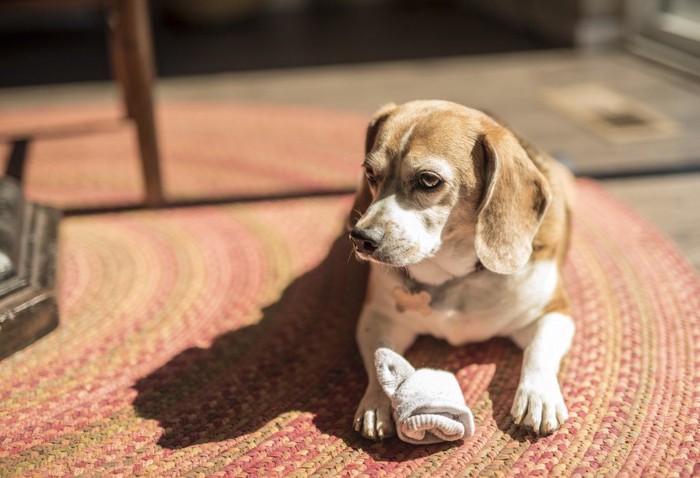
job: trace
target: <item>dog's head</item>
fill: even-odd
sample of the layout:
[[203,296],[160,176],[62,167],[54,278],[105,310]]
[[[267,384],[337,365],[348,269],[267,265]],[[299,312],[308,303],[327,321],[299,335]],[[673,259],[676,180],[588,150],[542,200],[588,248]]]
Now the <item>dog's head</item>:
[[350,216],[351,238],[358,258],[398,267],[408,267],[433,258],[443,249],[472,249],[483,266],[494,272],[506,274],[516,271],[528,261],[532,252],[532,243],[549,202],[550,192],[546,179],[534,165],[514,135],[482,112],[444,101],[414,101],[397,106],[392,104],[380,109],[369,124],[366,140],[365,175]]

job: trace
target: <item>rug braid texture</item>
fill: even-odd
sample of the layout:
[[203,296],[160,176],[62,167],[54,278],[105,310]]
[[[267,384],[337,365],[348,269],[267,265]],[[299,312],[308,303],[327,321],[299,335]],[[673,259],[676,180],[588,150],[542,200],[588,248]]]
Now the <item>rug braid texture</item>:
[[[0,476],[447,476],[697,476],[700,471],[700,280],[672,243],[646,221],[593,182],[580,179],[571,248],[564,278],[572,299],[577,334],[559,375],[570,418],[558,432],[538,439],[515,427],[508,413],[517,387],[522,353],[504,338],[455,348],[431,338],[421,338],[406,354],[411,363],[454,371],[476,419],[475,436],[458,443],[416,447],[393,438],[374,444],[352,432],[352,418],[367,381],[354,341],[354,330],[363,299],[367,268],[353,259],[342,225],[352,203],[352,196],[294,199],[65,218],[60,229],[59,269],[61,324],[52,334],[0,363]],[[51,194],[68,198],[71,192],[57,189]],[[304,161],[291,150],[287,160]],[[361,137],[361,131],[346,135],[348,140]]]
[[[352,189],[357,183],[358,166],[362,161],[367,116],[326,110],[278,105],[218,102],[163,102],[157,112],[164,191],[169,199],[181,200],[257,195],[274,195],[339,188]],[[143,195],[135,134],[131,127],[114,127],[121,114],[114,104],[87,103],[76,105],[11,109],[0,109],[0,135],[31,138],[24,182],[26,194],[33,200],[63,207],[107,206],[141,202]],[[0,142],[0,167],[9,155],[12,145]],[[55,134],[61,131],[89,130],[90,134]]]

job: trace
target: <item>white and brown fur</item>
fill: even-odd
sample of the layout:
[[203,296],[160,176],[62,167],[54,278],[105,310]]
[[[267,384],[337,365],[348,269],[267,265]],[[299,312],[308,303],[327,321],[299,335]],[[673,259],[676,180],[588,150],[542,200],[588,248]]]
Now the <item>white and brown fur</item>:
[[[568,244],[571,177],[565,168],[517,138],[511,131],[482,112],[446,101],[415,101],[400,105],[387,105],[376,113],[367,130],[365,175],[348,222],[357,257],[372,263],[367,296],[357,329],[357,339],[369,382],[354,419],[354,428],[367,438],[380,439],[394,434],[390,404],[377,382],[373,360],[377,347],[389,347],[402,354],[420,334],[429,334],[457,345],[502,336],[509,337],[524,350],[521,378],[511,410],[514,421],[544,435],[558,429],[568,416],[557,378],[560,361],[568,350],[574,333],[567,296],[561,280],[561,269]],[[392,293],[398,286],[417,292],[425,290],[432,295],[431,314],[398,308]]]

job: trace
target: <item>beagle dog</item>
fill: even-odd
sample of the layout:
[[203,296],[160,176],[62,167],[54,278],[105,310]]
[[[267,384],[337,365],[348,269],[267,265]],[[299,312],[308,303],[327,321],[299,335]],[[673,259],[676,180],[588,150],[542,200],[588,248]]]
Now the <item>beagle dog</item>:
[[569,216],[573,185],[571,174],[559,163],[536,150],[485,113],[446,101],[431,100],[387,105],[375,114],[368,127],[366,141],[365,174],[347,224],[356,257],[371,263],[367,295],[357,330],[357,341],[368,376],[368,385],[354,418],[354,429],[369,439],[381,439],[395,434],[390,402],[375,377],[374,354],[379,347],[389,347],[401,355],[420,334],[429,334],[456,345],[502,336],[511,338],[524,352],[521,376],[511,411],[514,421],[540,434],[549,434],[563,425],[568,415],[557,378],[561,359],[569,349],[575,329],[560,272],[568,246]]

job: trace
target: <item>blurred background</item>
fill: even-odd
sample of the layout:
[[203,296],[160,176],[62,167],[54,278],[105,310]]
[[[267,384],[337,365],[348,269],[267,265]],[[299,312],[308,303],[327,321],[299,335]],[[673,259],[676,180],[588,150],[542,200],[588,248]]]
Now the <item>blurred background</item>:
[[[446,1],[351,1],[176,0],[150,2],[157,70],[160,77],[167,77],[280,68],[286,68],[493,53],[538,49],[566,43],[563,38],[549,42],[529,30],[526,25],[512,28],[466,6]],[[79,81],[107,80],[111,78],[109,58],[103,54],[107,49],[104,14],[93,8],[86,7],[64,10],[20,12],[2,18],[2,40],[5,57],[0,87]]]
[[[114,208],[256,198],[352,191],[361,156],[363,127],[373,111],[386,102],[441,97],[490,111],[583,176],[594,177],[652,219],[678,241],[697,266],[700,262],[696,207],[700,189],[700,87],[700,0],[254,0],[1,0],[0,7],[0,152],[7,175],[21,177],[28,197],[77,213]],[[308,157],[326,158],[328,164],[312,168],[318,176],[293,179],[299,166],[282,162],[285,149],[303,149]],[[279,131],[288,131],[289,138],[278,140]]]
[[[154,0],[149,2],[158,74],[162,77],[267,69],[487,54],[565,47],[595,48],[617,46],[622,42],[636,52],[698,73],[698,39],[700,28],[700,2],[692,0],[496,0],[488,2],[473,0]],[[0,23],[0,38],[3,65],[0,86],[7,87],[111,79],[105,31],[107,0],[4,0]]]

